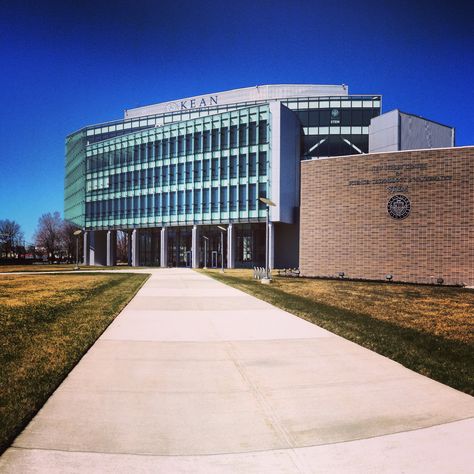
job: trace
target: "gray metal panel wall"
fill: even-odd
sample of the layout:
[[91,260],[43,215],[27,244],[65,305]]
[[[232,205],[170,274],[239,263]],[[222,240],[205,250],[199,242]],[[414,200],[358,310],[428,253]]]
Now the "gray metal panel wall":
[[399,150],[399,110],[394,110],[376,117],[372,118],[369,128],[369,153],[374,153],[391,151],[395,151]]
[[453,128],[433,122],[417,116],[400,112],[400,150],[424,149],[435,148],[441,148],[454,146],[453,140],[454,134]]

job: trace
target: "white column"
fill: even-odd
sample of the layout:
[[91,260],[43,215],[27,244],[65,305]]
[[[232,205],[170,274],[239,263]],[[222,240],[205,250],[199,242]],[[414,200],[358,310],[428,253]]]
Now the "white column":
[[269,266],[270,270],[274,268],[274,226],[272,222],[269,222]]
[[162,227],[161,229],[160,250],[160,266],[165,269],[168,265],[168,257],[167,253],[168,245],[168,232],[167,227]]
[[192,268],[199,268],[199,230],[197,225],[194,225],[192,229]]
[[90,264],[89,253],[89,248],[90,232],[88,231],[84,231],[83,238],[83,263],[84,265],[88,265]]
[[235,228],[234,224],[230,223],[227,228],[227,268],[235,268]]
[[88,262],[89,265],[93,266],[96,264],[95,259],[95,231],[89,231],[88,254],[89,255]]
[[107,266],[114,266],[116,263],[116,231],[114,230],[111,230],[107,231],[107,248],[106,252],[107,256],[107,263],[106,261]]
[[133,229],[131,236],[131,265],[135,267],[140,265],[139,264],[138,247],[139,247],[138,240],[138,229]]

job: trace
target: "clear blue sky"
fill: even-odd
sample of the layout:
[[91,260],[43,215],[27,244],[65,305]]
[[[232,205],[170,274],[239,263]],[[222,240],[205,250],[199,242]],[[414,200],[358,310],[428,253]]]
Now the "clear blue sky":
[[348,84],[350,93],[382,93],[384,112],[396,108],[430,118],[456,127],[458,145],[474,144],[474,101],[473,94],[474,62],[473,3],[459,1],[441,2],[408,0],[366,1],[349,0],[331,1],[205,1],[159,0],[109,1],[13,1],[2,4],[0,19],[0,87],[2,114],[0,130],[0,217],[18,221],[30,242],[40,214],[51,211],[63,211],[64,143],[66,135],[86,125],[121,118],[124,109],[187,96],[268,83],[317,83]]

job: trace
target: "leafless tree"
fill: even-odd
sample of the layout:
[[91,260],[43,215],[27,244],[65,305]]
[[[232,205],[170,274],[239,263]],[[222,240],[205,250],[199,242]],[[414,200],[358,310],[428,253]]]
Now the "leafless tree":
[[117,260],[121,262],[127,262],[128,260],[128,256],[127,258],[128,253],[127,249],[128,245],[128,234],[125,232],[119,230],[118,232],[117,230]]
[[7,257],[14,253],[18,253],[19,247],[24,246],[24,235],[19,224],[12,220],[6,219],[0,221],[0,239],[1,255]]
[[[61,249],[66,257],[68,261],[72,262],[75,260],[76,246],[76,238],[77,238],[74,234],[75,231],[79,229],[79,227],[69,221],[63,220],[60,235],[60,243]],[[82,240],[81,238],[78,238],[79,250],[79,254],[81,254]]]
[[49,258],[54,258],[55,256],[59,256],[61,250],[61,246],[63,222],[59,213],[60,212],[54,212],[53,214],[49,213],[43,214],[38,221],[38,226],[34,236],[35,243],[39,247],[43,247]]

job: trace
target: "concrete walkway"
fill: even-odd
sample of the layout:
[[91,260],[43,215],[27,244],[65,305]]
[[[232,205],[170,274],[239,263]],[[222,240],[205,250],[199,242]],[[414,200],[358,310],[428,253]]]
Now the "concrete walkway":
[[5,473],[197,473],[449,473],[469,473],[474,465],[474,398],[410,371],[398,364],[252,297],[193,271],[184,269],[153,270],[152,276],[51,397],[43,408],[0,459],[0,472]]

